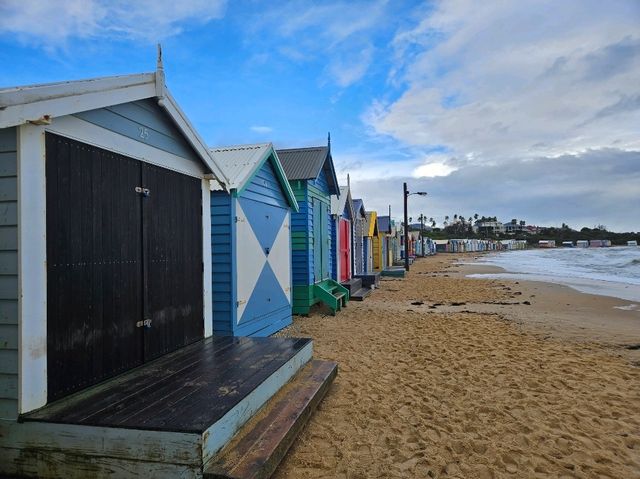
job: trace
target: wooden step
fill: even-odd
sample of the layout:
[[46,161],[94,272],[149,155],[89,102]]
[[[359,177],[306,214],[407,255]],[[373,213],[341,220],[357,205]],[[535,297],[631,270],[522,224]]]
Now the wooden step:
[[372,290],[373,289],[366,287],[364,287],[355,292],[350,296],[350,300],[359,301],[363,301],[365,297],[366,297],[371,294]]
[[263,479],[271,476],[302,429],[328,390],[337,374],[337,363],[329,361],[312,360],[280,391],[274,396],[260,413],[246,424],[231,442],[204,470],[204,479]]
[[347,288],[349,291],[350,295],[362,288],[362,279],[358,278],[352,278],[349,280],[341,283],[343,287]]

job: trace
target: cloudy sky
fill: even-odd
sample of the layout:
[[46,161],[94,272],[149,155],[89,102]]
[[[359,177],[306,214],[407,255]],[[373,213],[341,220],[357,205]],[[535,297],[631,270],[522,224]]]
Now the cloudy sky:
[[278,147],[325,145],[327,132],[331,131],[333,156],[340,180],[350,174],[354,196],[363,197],[367,208],[401,214],[403,180],[414,191],[428,191],[429,197],[410,197],[410,216],[429,215],[441,223],[445,215],[497,215],[500,219],[522,218],[530,224],[585,226],[604,224],[613,230],[640,230],[640,1],[556,0],[406,2],[402,1],[286,2],[191,0],[57,0],[1,0],[0,9],[0,87],[148,71],[155,69],[155,44],[162,41],[168,86],[203,137],[212,145],[271,141]]

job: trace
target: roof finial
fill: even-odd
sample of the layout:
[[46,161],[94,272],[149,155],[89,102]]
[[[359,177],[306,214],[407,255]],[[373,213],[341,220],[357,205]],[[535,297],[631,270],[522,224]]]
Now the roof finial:
[[162,55],[162,48],[160,43],[158,43],[157,46],[157,69],[158,71],[163,70]]
[[350,176],[351,175],[347,174],[347,185],[350,191]]
[[160,99],[164,98],[165,94],[165,80],[164,69],[162,59],[162,48],[160,42],[157,45],[157,64],[155,76],[156,84],[156,96]]
[[330,152],[331,149],[331,139],[330,132],[328,132],[328,148]]

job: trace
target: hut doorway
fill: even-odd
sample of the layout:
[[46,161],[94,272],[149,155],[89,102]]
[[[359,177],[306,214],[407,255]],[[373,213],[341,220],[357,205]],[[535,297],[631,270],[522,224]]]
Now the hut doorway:
[[350,248],[351,244],[350,223],[347,219],[340,219],[339,226],[340,264],[340,282],[348,281],[351,277],[351,265]]
[[203,309],[201,181],[197,179],[76,141],[46,133],[47,326],[47,394],[49,402],[94,384],[202,338],[204,332]]
[[329,261],[330,261],[329,254],[329,217],[328,206],[315,198],[313,202],[314,214],[314,271],[316,283],[329,278],[330,274]]

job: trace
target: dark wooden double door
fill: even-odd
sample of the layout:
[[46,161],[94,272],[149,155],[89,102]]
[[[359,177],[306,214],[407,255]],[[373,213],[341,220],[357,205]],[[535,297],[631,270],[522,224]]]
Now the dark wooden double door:
[[54,400],[113,376],[193,342],[203,337],[202,218],[201,182],[197,179],[56,135],[46,134],[47,319],[48,401]]

